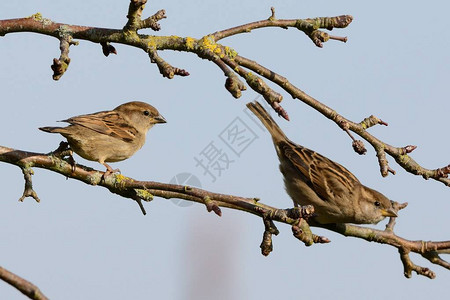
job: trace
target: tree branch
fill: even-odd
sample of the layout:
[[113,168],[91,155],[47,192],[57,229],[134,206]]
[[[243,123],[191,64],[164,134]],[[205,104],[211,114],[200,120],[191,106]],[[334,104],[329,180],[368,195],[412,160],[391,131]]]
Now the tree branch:
[[345,15],[334,17],[322,17],[311,19],[276,20],[275,15],[275,11],[274,7],[271,7],[272,14],[268,19],[237,26],[232,28],[216,32],[210,35],[217,41],[235,35],[243,33],[248,33],[255,29],[270,27],[279,27],[285,29],[292,27],[304,32],[318,47],[323,47],[323,43],[331,39],[346,42],[348,37],[341,37],[331,36],[318,29],[326,29],[331,31],[334,28],[345,28],[352,22],[353,17],[349,15]]
[[29,298],[37,300],[47,300],[48,298],[41,292],[39,288],[28,281],[20,277],[1,267],[0,268],[0,279],[8,283],[14,287]]
[[150,28],[155,31],[159,31],[161,28],[157,22],[167,17],[165,15],[165,10],[160,10],[150,17],[144,20],[141,19],[143,10],[148,0],[131,0],[130,3],[128,12],[127,16],[128,20],[127,24],[124,27],[124,31],[136,31],[141,29]]
[[[74,163],[70,158],[60,158],[68,153],[63,145],[54,152],[47,154],[28,152],[0,146],[0,161],[15,165],[31,174],[31,168],[36,167],[56,172],[66,177],[78,180],[90,185],[97,185],[107,188],[113,193],[137,201],[145,214],[141,201],[151,202],[154,196],[167,199],[177,198],[204,204],[208,211],[214,211],[218,216],[222,214],[220,207],[224,207],[250,213],[262,218],[264,226],[263,238],[260,247],[263,255],[268,255],[273,249],[272,236],[279,234],[274,221],[291,225],[293,235],[307,246],[317,243],[326,243],[330,242],[326,237],[318,236],[311,232],[310,225],[324,228],[344,235],[393,246],[399,250],[405,271],[405,276],[409,278],[412,271],[430,278],[434,278],[436,274],[427,268],[419,267],[412,263],[409,257],[410,252],[418,253],[434,264],[450,269],[450,263],[440,258],[439,254],[450,252],[450,241],[437,242],[409,241],[394,234],[395,218],[391,218],[384,231],[365,227],[347,224],[332,224],[326,225],[314,223],[310,217],[314,215],[314,208],[310,206],[283,209],[279,209],[260,202],[258,198],[250,198],[216,193],[193,187],[149,181],[139,181],[120,174],[114,174],[105,177],[104,172]],[[408,205],[394,202],[394,210],[398,212]],[[31,187],[31,176],[25,180]]]
[[331,36],[320,29],[346,28],[351,22],[353,17],[348,15],[307,19],[281,20],[276,19],[274,8],[269,19],[254,22],[215,32],[198,39],[187,37],[142,35],[136,32],[144,28],[160,29],[158,21],[166,17],[163,9],[159,11],[149,18],[142,20],[142,13],[147,0],[131,0],[127,17],[128,21],[123,29],[109,29],[56,23],[51,20],[44,18],[38,13],[26,18],[7,20],[0,20],[0,36],[15,32],[32,32],[52,36],[60,40],[61,55],[59,59],[54,59],[52,66],[54,71],[53,78],[57,81],[67,69],[70,62],[69,54],[69,46],[77,43],[73,39],[86,40],[101,44],[103,53],[107,56],[111,53],[118,53],[111,43],[121,43],[142,49],[148,54],[152,62],[156,63],[162,75],[170,79],[176,75],[187,76],[190,72],[172,66],[158,55],[157,50],[172,50],[196,53],[201,58],[210,60],[217,65],[227,78],[225,82],[225,87],[235,98],[239,98],[246,87],[239,77],[244,78],[247,83],[253,90],[262,95],[278,114],[289,121],[289,116],[280,104],[282,97],[279,93],[270,88],[259,75],[275,83],[295,98],[312,107],[323,115],[331,120],[348,133],[352,140],[352,145],[355,151],[360,154],[365,154],[366,150],[363,142],[354,138],[349,132],[352,131],[371,144],[377,154],[381,174],[384,178],[389,173],[396,174],[390,166],[386,158],[386,153],[394,158],[397,163],[408,172],[421,176],[426,179],[432,178],[450,187],[450,180],[447,176],[450,172],[450,165],[434,169],[428,169],[421,166],[409,155],[417,146],[394,147],[369,134],[367,130],[374,125],[388,125],[377,117],[371,116],[358,123],[350,121],[329,107],[308,95],[275,72],[264,67],[256,62],[241,56],[232,48],[216,43],[220,40],[230,36],[248,32],[252,30],[267,27],[278,27],[286,29],[294,27],[308,35],[317,46],[322,47],[323,43],[331,39],[345,42],[347,38]]
[[311,226],[317,226],[331,230],[346,236],[357,237],[371,242],[375,242],[383,244],[388,244],[397,248],[400,254],[400,258],[404,267],[404,276],[411,279],[413,270],[417,275],[421,275],[433,279],[437,276],[433,271],[428,268],[419,266],[412,263],[409,254],[412,252],[417,253],[432,263],[450,270],[450,264],[446,261],[440,258],[439,253],[446,253],[450,247],[450,241],[445,241],[429,242],[421,240],[413,241],[407,240],[396,235],[388,226],[385,231],[348,224],[333,224],[329,225],[311,224]]
[[[314,210],[308,206],[302,208],[278,209],[258,202],[258,198],[248,198],[211,192],[188,186],[162,183],[150,181],[140,181],[118,174],[114,174],[105,177],[103,172],[82,165],[76,164],[69,158],[66,159],[60,158],[66,154],[64,147],[60,147],[54,152],[47,154],[28,152],[0,146],[0,161],[15,165],[23,169],[27,170],[27,174],[31,174],[31,168],[36,167],[53,171],[63,175],[68,178],[76,179],[90,185],[105,187],[113,193],[139,202],[142,201],[150,202],[154,196],[168,199],[173,198],[177,198],[204,204],[208,211],[214,211],[217,215],[221,216],[221,211],[219,207],[225,207],[251,213],[255,215],[288,224],[293,224],[302,218],[307,218],[313,214]],[[31,179],[31,175],[26,178],[26,188],[32,186]],[[23,192],[28,196],[32,196],[32,194]],[[37,198],[37,193],[33,192]]]

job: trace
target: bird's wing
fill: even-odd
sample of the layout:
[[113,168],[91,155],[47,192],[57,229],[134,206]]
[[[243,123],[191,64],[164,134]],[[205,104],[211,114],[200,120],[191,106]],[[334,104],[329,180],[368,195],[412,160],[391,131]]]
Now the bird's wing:
[[307,182],[320,198],[326,201],[333,201],[337,198],[346,198],[343,196],[352,194],[359,183],[358,179],[349,171],[344,167],[313,151],[295,144],[291,142],[292,143],[284,143],[283,147],[282,147],[284,154],[292,163],[305,177],[310,182]]
[[126,142],[132,142],[136,136],[137,132],[136,128],[132,127],[117,112],[113,111],[105,111],[92,114],[84,115],[73,117],[62,121],[75,125],[84,126],[82,127],[88,128],[101,134],[109,135],[109,136],[120,139]]

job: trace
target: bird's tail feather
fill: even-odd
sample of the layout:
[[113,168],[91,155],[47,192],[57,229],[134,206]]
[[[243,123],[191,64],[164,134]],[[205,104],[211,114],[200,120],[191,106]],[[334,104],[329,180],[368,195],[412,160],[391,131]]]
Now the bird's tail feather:
[[284,133],[278,125],[264,108],[259,102],[255,101],[247,103],[247,106],[252,112],[262,123],[264,125],[271,135],[274,141],[278,141],[287,139]]
[[45,132],[54,133],[58,133],[61,131],[58,131],[62,128],[60,127],[40,127],[39,130],[41,130]]

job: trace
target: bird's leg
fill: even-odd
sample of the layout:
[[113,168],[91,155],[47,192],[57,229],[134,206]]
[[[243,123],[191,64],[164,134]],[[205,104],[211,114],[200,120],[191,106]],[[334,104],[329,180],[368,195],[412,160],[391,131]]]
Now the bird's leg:
[[76,163],[73,157],[73,152],[70,147],[68,143],[63,141],[64,142],[61,142],[58,148],[52,152],[50,154],[60,158],[68,157],[68,162],[71,164],[72,168],[72,173],[74,173],[76,169]]
[[104,178],[112,174],[117,173],[119,172],[120,174],[120,170],[118,169],[111,169],[113,168],[106,163],[105,162],[101,162],[107,169],[105,173],[104,173],[102,177]]
[[74,173],[76,169],[76,163],[74,159],[72,153],[73,155],[73,151],[70,149],[69,148],[70,154],[68,156],[68,161],[71,165],[72,167],[72,173]]
[[65,151],[70,150],[69,144],[67,142],[61,141],[57,149],[50,153],[58,157],[62,157],[67,155],[66,154]]

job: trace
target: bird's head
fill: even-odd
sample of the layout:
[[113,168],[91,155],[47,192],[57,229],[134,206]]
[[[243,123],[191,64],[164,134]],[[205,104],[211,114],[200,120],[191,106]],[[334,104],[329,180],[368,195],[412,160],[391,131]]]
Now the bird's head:
[[381,221],[386,217],[397,217],[397,214],[392,205],[392,201],[378,191],[371,189],[367,187],[363,186],[363,187],[359,201],[361,211],[360,212],[360,216],[358,216],[360,223],[370,223],[375,224]]
[[154,124],[162,123],[166,123],[165,118],[160,114],[156,108],[144,102],[137,101],[133,101],[121,105],[115,108],[114,110],[121,113],[122,116],[140,132],[146,133]]

